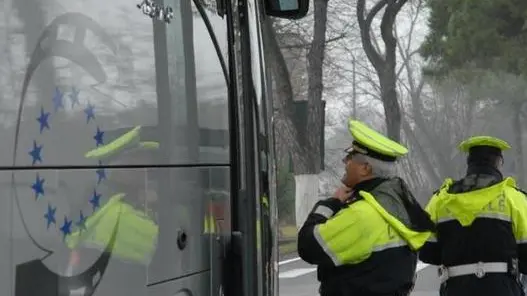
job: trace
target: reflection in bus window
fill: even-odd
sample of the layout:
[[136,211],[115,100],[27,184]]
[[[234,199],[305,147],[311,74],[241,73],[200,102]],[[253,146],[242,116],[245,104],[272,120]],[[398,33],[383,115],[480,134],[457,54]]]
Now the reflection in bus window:
[[[145,295],[149,285],[211,268],[211,261],[217,258],[211,238],[222,231],[230,232],[229,143],[227,101],[227,85],[215,50],[201,16],[192,8],[166,1],[180,17],[173,19],[166,32],[152,29],[152,19],[142,14],[133,3],[122,1],[104,2],[100,0],[81,2],[41,0],[37,3],[16,0],[3,15],[10,17],[0,27],[1,34],[11,40],[0,53],[2,68],[9,61],[12,98],[0,106],[2,113],[7,115],[0,126],[1,143],[0,166],[13,166],[15,171],[0,171],[0,189],[5,197],[0,203],[0,285],[12,296],[38,295]],[[206,11],[225,59],[227,50],[225,21],[211,11]],[[195,90],[182,95],[170,88],[182,79]],[[186,52],[187,62],[167,58],[190,46],[192,52]],[[178,110],[178,101],[183,99],[197,107],[192,112]],[[206,279],[202,286],[217,289],[219,281]],[[184,157],[184,150],[197,152],[197,158]],[[163,51],[156,40],[164,40],[168,46]],[[185,40],[181,28],[192,33]],[[197,123],[196,132],[189,128],[190,123]],[[16,167],[31,167],[35,170],[16,170]],[[167,102],[174,108],[162,109]],[[184,40],[176,45],[173,40]]]

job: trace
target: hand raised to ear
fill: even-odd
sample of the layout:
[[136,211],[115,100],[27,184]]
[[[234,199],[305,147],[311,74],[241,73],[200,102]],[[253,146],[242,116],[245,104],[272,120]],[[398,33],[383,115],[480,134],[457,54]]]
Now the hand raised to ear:
[[352,189],[346,186],[342,185],[342,186],[338,188],[334,194],[334,197],[344,203],[350,198],[352,193]]

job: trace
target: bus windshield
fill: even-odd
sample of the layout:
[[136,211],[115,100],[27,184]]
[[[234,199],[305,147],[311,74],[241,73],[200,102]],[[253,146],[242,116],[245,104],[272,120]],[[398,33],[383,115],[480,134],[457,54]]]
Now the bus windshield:
[[[0,180],[3,197],[0,201],[0,284],[9,295],[21,296],[32,295],[145,295],[147,287],[155,295],[167,287],[160,284],[170,280],[169,290],[174,293],[189,288],[197,295],[207,295],[220,289],[220,271],[216,270],[217,242],[210,234],[230,233],[229,126],[228,113],[227,20],[219,15],[215,1],[164,1],[164,7],[153,2],[107,1],[98,0],[76,2],[60,0],[24,1],[6,0],[0,10],[4,17],[0,19],[0,84],[0,137]],[[189,274],[198,280],[193,288],[182,279]]]

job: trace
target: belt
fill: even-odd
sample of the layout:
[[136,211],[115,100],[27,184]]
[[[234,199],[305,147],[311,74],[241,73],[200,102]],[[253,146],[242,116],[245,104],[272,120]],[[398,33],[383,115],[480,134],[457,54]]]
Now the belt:
[[482,278],[488,273],[510,273],[509,267],[510,267],[509,263],[505,262],[477,262],[479,263],[461,265],[448,267],[442,266],[439,267],[438,272],[441,282],[446,282],[449,278],[469,275],[476,275],[477,278]]

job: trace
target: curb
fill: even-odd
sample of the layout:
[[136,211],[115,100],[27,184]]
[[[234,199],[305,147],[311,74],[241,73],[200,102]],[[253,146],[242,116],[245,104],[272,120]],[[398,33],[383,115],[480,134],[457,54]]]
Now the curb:
[[296,242],[296,238],[294,237],[290,238],[283,238],[278,240],[278,245],[288,244],[289,243]]

